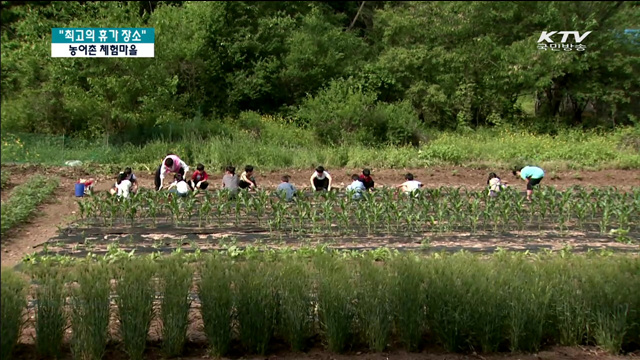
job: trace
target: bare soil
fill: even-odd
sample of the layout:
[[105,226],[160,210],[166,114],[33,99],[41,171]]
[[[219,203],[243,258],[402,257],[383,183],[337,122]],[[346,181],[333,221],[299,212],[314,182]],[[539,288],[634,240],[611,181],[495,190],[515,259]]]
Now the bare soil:
[[[95,192],[108,191],[115,181],[115,174],[111,176],[93,176],[80,168],[64,167],[52,167],[12,165],[2,166],[2,171],[9,170],[12,175],[9,187],[1,192],[2,201],[6,201],[11,188],[26,181],[33,174],[42,174],[60,177],[60,186],[56,191],[52,199],[39,207],[37,213],[30,222],[10,231],[2,240],[2,263],[6,266],[12,266],[18,263],[24,256],[33,252],[49,239],[55,237],[58,228],[70,224],[77,210],[73,184],[81,177],[94,177],[97,181]],[[427,187],[454,186],[462,186],[472,189],[479,189],[486,186],[487,170],[472,169],[460,167],[439,167],[440,168],[404,169],[372,169],[372,176],[376,182],[376,186],[393,186],[404,182],[404,174],[410,172]],[[541,185],[552,186],[561,189],[576,185],[587,186],[615,186],[622,190],[628,190],[634,187],[640,187],[640,170],[605,170],[601,171],[572,171],[548,172]],[[290,175],[295,186],[302,189],[310,187],[309,180],[313,169],[291,169],[261,173],[258,167],[255,174],[258,186],[265,188],[275,188],[280,182],[280,177],[285,174]],[[350,174],[359,174],[362,169],[326,169],[333,175],[335,188],[343,188],[350,183]],[[513,176],[508,169],[491,169],[518,188],[524,190],[525,184]],[[150,172],[136,172],[141,187],[154,188],[154,174]],[[211,173],[209,181],[214,189],[221,188],[222,173]]]

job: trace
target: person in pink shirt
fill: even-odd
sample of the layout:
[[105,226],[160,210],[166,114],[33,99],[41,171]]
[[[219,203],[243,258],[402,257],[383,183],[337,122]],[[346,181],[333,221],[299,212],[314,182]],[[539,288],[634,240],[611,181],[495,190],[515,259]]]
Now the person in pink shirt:
[[157,191],[161,190],[163,186],[163,181],[167,173],[176,173],[182,175],[183,178],[186,178],[186,175],[189,170],[189,168],[185,162],[181,160],[178,156],[172,154],[168,154],[163,160],[161,164],[157,170],[155,176],[155,186]]

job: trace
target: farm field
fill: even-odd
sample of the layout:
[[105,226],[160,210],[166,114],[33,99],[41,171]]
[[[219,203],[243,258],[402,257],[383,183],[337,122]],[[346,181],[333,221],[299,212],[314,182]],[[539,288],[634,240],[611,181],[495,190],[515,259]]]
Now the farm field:
[[[246,260],[259,268],[228,270],[230,274],[284,274],[290,270],[289,257],[300,266],[321,253],[333,253],[349,261],[352,270],[359,269],[364,258],[385,266],[411,251],[436,265],[443,253],[468,252],[443,259],[455,259],[440,269],[461,282],[461,297],[473,296],[468,287],[481,279],[471,276],[476,265],[479,276],[486,270],[489,290],[506,274],[518,274],[523,268],[509,270],[499,265],[500,258],[541,260],[539,269],[545,268],[547,260],[562,269],[568,269],[561,259],[569,255],[582,272],[573,275],[586,279],[597,273],[612,291],[629,291],[632,298],[635,287],[622,286],[621,279],[636,281],[640,240],[640,190],[637,171],[582,172],[580,180],[574,173],[559,173],[545,181],[530,204],[523,196],[524,185],[505,175],[512,186],[495,199],[487,198],[485,171],[456,168],[385,170],[373,174],[380,190],[354,202],[343,189],[351,169],[333,170],[337,191],[323,195],[311,193],[306,185],[307,172],[296,170],[269,173],[257,178],[262,190],[230,199],[219,187],[220,175],[212,174],[214,188],[189,199],[169,198],[166,193],[149,192],[153,179],[150,173],[137,173],[143,189],[137,196],[120,202],[106,193],[113,180],[100,176],[93,196],[74,198],[73,182],[88,175],[82,169],[5,166],[1,171],[14,174],[26,171],[61,180],[51,199],[43,202],[29,223],[12,228],[3,239],[3,265],[17,265],[18,270],[32,277],[30,308],[32,313],[15,352],[24,358],[36,357],[38,343],[29,338],[38,332],[33,310],[40,296],[38,274],[54,274],[58,268],[75,275],[90,254],[106,267],[158,258],[158,254],[180,259],[195,270],[189,291],[187,338],[183,353],[188,360],[210,357],[211,335],[206,330],[197,286],[210,252],[219,252],[226,259]],[[328,348],[326,329],[316,328],[304,353],[295,352],[282,333],[276,331],[264,351],[272,358],[338,359],[342,357],[409,359],[535,359],[631,358],[637,350],[636,340],[604,340],[605,333],[575,340],[557,340],[555,312],[550,314],[548,333],[534,348],[512,348],[517,353],[534,353],[538,355],[508,355],[510,343],[501,341],[483,350],[480,345],[454,345],[476,331],[470,330],[448,345],[438,332],[447,330],[434,325],[459,315],[448,314],[437,320],[432,318],[418,353],[408,352],[394,329],[388,346],[366,340],[370,334],[357,329],[356,348]],[[397,195],[383,187],[392,186],[409,170],[426,185],[417,198]],[[300,192],[296,201],[289,203],[271,194],[281,173],[291,173]],[[145,359],[164,358],[167,350],[157,316],[146,347]],[[236,329],[227,356],[249,358],[260,350],[247,343]],[[128,358],[121,345],[108,343],[104,350],[108,359]],[[632,336],[638,304],[622,301]],[[29,180],[11,177],[1,191],[5,203],[11,190]],[[110,309],[110,337],[117,340],[121,322]],[[113,310],[118,306],[115,289],[87,294],[110,296]],[[270,291],[242,301],[263,305]],[[70,334],[66,335],[62,353],[71,359]],[[286,280],[256,277],[245,285]],[[352,279],[356,298],[360,279],[355,273],[344,277]],[[302,279],[316,279],[319,269],[313,267]],[[386,279],[393,273],[380,274],[376,275],[366,283],[375,288],[376,276]],[[596,324],[617,314],[614,307],[604,318],[588,320]],[[378,295],[371,294],[370,306],[380,306]],[[186,267],[181,265],[173,269],[172,277]],[[589,273],[592,266],[609,271]],[[365,321],[355,309],[354,321]],[[594,300],[602,293],[593,285]],[[434,283],[423,294],[435,293]],[[614,278],[616,266],[626,266]],[[612,183],[625,184],[616,188],[602,185]],[[514,334],[505,332],[495,336],[507,338]],[[105,270],[112,277],[117,275],[117,270]],[[626,355],[611,355],[619,352],[617,343]],[[283,260],[267,266],[274,258]],[[98,273],[84,273],[94,279]],[[156,288],[156,296],[164,291]]]
[[[378,187],[397,185],[408,170],[424,183],[431,200],[412,202],[401,201],[393,214],[382,217],[391,203],[390,194],[376,202],[371,211],[364,211],[365,202],[353,203],[346,201],[343,193],[337,194],[329,203],[310,198],[296,205],[276,203],[276,210],[272,208],[273,199],[264,194],[236,202],[238,206],[229,203],[221,207],[218,191],[221,175],[211,173],[214,189],[198,196],[194,203],[185,203],[192,211],[191,218],[172,218],[169,206],[156,206],[155,225],[148,204],[162,202],[143,193],[134,207],[136,214],[126,214],[114,207],[113,214],[96,203],[113,182],[107,177],[97,175],[96,196],[79,199],[73,196],[73,184],[78,178],[90,175],[78,168],[56,168],[4,166],[1,171],[37,173],[60,177],[60,186],[55,191],[53,200],[39,207],[39,214],[32,219],[31,224],[10,232],[3,238],[3,263],[17,265],[24,256],[45,250],[51,253],[84,255],[89,251],[96,253],[106,252],[109,245],[138,252],[170,251],[179,246],[186,251],[203,250],[228,246],[267,245],[274,247],[327,245],[331,247],[359,249],[385,246],[393,248],[431,251],[467,249],[473,251],[491,252],[499,247],[524,250],[559,249],[569,246],[579,249],[637,251],[638,228],[636,219],[637,190],[640,186],[640,174],[636,171],[613,170],[598,172],[581,172],[579,179],[574,172],[558,172],[543,181],[541,194],[554,202],[524,203],[516,193],[524,190],[524,184],[502,172],[515,190],[508,196],[518,204],[519,217],[513,217],[515,207],[498,205],[494,210],[485,206],[486,171],[461,168],[409,169],[375,171],[373,175]],[[290,174],[297,188],[308,192],[307,171],[291,170],[258,174],[257,183],[264,189],[274,189],[283,173]],[[607,220],[602,222],[602,208],[594,208],[587,195],[597,196],[605,204],[606,192],[611,194]],[[333,172],[336,186],[342,192],[349,175],[358,169],[337,169]],[[137,173],[142,188],[152,188],[152,173]],[[561,191],[577,186],[583,188],[582,194],[562,199]],[[24,178],[12,177],[2,195],[4,201],[12,187],[24,182]],[[210,217],[198,210],[204,202],[209,207]],[[564,219],[556,217],[565,204],[568,211]],[[620,218],[629,228],[617,233]],[[451,203],[449,194],[459,198],[459,204]],[[617,191],[602,188],[615,183]],[[85,205],[86,213],[82,215],[78,203]],[[328,219],[324,213],[331,208],[333,212]],[[464,208],[468,216],[456,215]],[[593,193],[592,185],[603,189]],[[341,206],[348,206],[348,217]],[[450,222],[442,221],[454,213]],[[504,216],[509,217],[509,224],[504,224]],[[135,227],[128,221],[132,215]],[[485,215],[495,216],[495,222]],[[256,217],[256,209],[263,213]],[[109,217],[101,217],[106,210]],[[301,228],[292,232],[292,226]],[[406,215],[403,220],[394,219]]]

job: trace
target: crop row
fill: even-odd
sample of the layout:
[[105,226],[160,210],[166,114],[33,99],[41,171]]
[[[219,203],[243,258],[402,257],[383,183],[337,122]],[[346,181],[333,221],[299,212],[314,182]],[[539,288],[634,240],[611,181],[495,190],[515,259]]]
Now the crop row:
[[[238,344],[246,353],[268,353],[274,343],[287,343],[294,351],[306,351],[319,339],[329,351],[342,352],[367,348],[378,353],[390,347],[418,351],[427,345],[440,344],[450,351],[536,351],[544,345],[564,345],[595,344],[615,353],[640,347],[640,262],[637,257],[604,256],[500,254],[485,259],[463,253],[424,257],[408,254],[396,254],[381,262],[370,256],[344,257],[318,252],[308,256],[256,254],[250,257],[233,257],[217,254],[201,255],[196,263],[179,254],[155,259],[148,257],[119,258],[115,261],[84,261],[67,267],[51,266],[46,261],[29,267],[25,275],[6,270],[2,274],[2,359],[8,359],[20,333],[28,295],[34,299],[36,349],[41,357],[54,357],[63,353],[65,328],[71,326],[71,350],[77,359],[100,360],[110,339],[109,328],[116,329],[119,346],[133,359],[141,359],[147,346],[147,337],[153,323],[159,327],[165,356],[179,356],[186,346],[190,312],[199,311],[210,350],[217,355],[225,355]],[[27,287],[24,277],[28,277],[35,285]]]
[[35,212],[36,208],[52,194],[59,184],[58,180],[39,175],[36,175],[23,184],[16,186],[12,191],[7,201],[2,203],[1,210],[1,235],[5,235],[8,230],[25,221]]
[[500,231],[551,228],[558,230],[598,231],[603,234],[614,228],[630,231],[640,230],[640,188],[630,192],[619,192],[614,189],[588,189],[578,188],[561,192],[552,187],[546,187],[537,193],[531,203],[513,189],[507,189],[497,198],[489,198],[485,191],[468,191],[457,188],[427,189],[415,197],[400,196],[389,190],[380,190],[359,200],[333,193],[299,197],[297,201],[287,202],[263,190],[254,194],[242,192],[236,199],[230,199],[225,191],[207,192],[201,197],[182,199],[155,192],[144,192],[126,200],[100,195],[80,202],[80,217],[105,226],[121,225],[157,225],[158,221],[168,221],[177,225],[197,222],[198,226],[213,224],[219,226],[233,224],[237,226],[252,224],[267,227],[272,231],[286,231],[308,233],[376,233],[469,231],[474,233],[480,230]]

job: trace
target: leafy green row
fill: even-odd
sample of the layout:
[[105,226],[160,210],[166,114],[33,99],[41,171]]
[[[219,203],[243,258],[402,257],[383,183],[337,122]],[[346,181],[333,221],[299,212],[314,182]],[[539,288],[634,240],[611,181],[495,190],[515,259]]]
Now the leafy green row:
[[25,221],[35,212],[36,208],[52,194],[59,184],[59,180],[39,175],[35,175],[25,183],[20,185],[13,189],[8,200],[2,203],[1,210],[1,234],[5,235],[8,230]]
[[[47,261],[28,267],[27,275],[38,285],[33,295],[38,305],[35,318],[36,342],[39,355],[60,356],[67,319],[72,320],[72,350],[79,358],[100,359],[109,340],[110,297],[117,305],[119,338],[131,359],[141,359],[147,345],[147,336],[153,319],[159,320],[163,349],[166,356],[180,356],[187,344],[187,331],[193,304],[198,302],[210,348],[215,355],[226,355],[237,343],[246,353],[269,353],[274,343],[286,343],[295,351],[307,351],[318,337],[328,350],[336,352],[364,349],[379,352],[392,347],[418,352],[426,345],[440,344],[450,351],[537,351],[545,344],[567,345],[596,344],[614,353],[637,346],[640,333],[640,262],[637,257],[578,255],[568,253],[535,255],[502,252],[488,258],[463,253],[426,256],[395,254],[377,262],[373,253],[358,257],[320,251],[304,255],[291,253],[254,253],[250,256],[233,257],[214,254],[200,255],[196,261],[179,253],[158,259],[150,257],[125,257],[117,259],[79,262],[67,267],[51,266]],[[19,284],[18,275],[5,271],[2,275],[2,296],[3,352],[15,345],[22,313],[26,306],[25,284]],[[154,302],[159,302],[159,312],[154,311]],[[76,281],[78,286],[69,287],[64,285]]]
[[10,173],[6,171],[2,171],[0,174],[0,179],[1,189],[5,189],[9,182],[10,177]]

